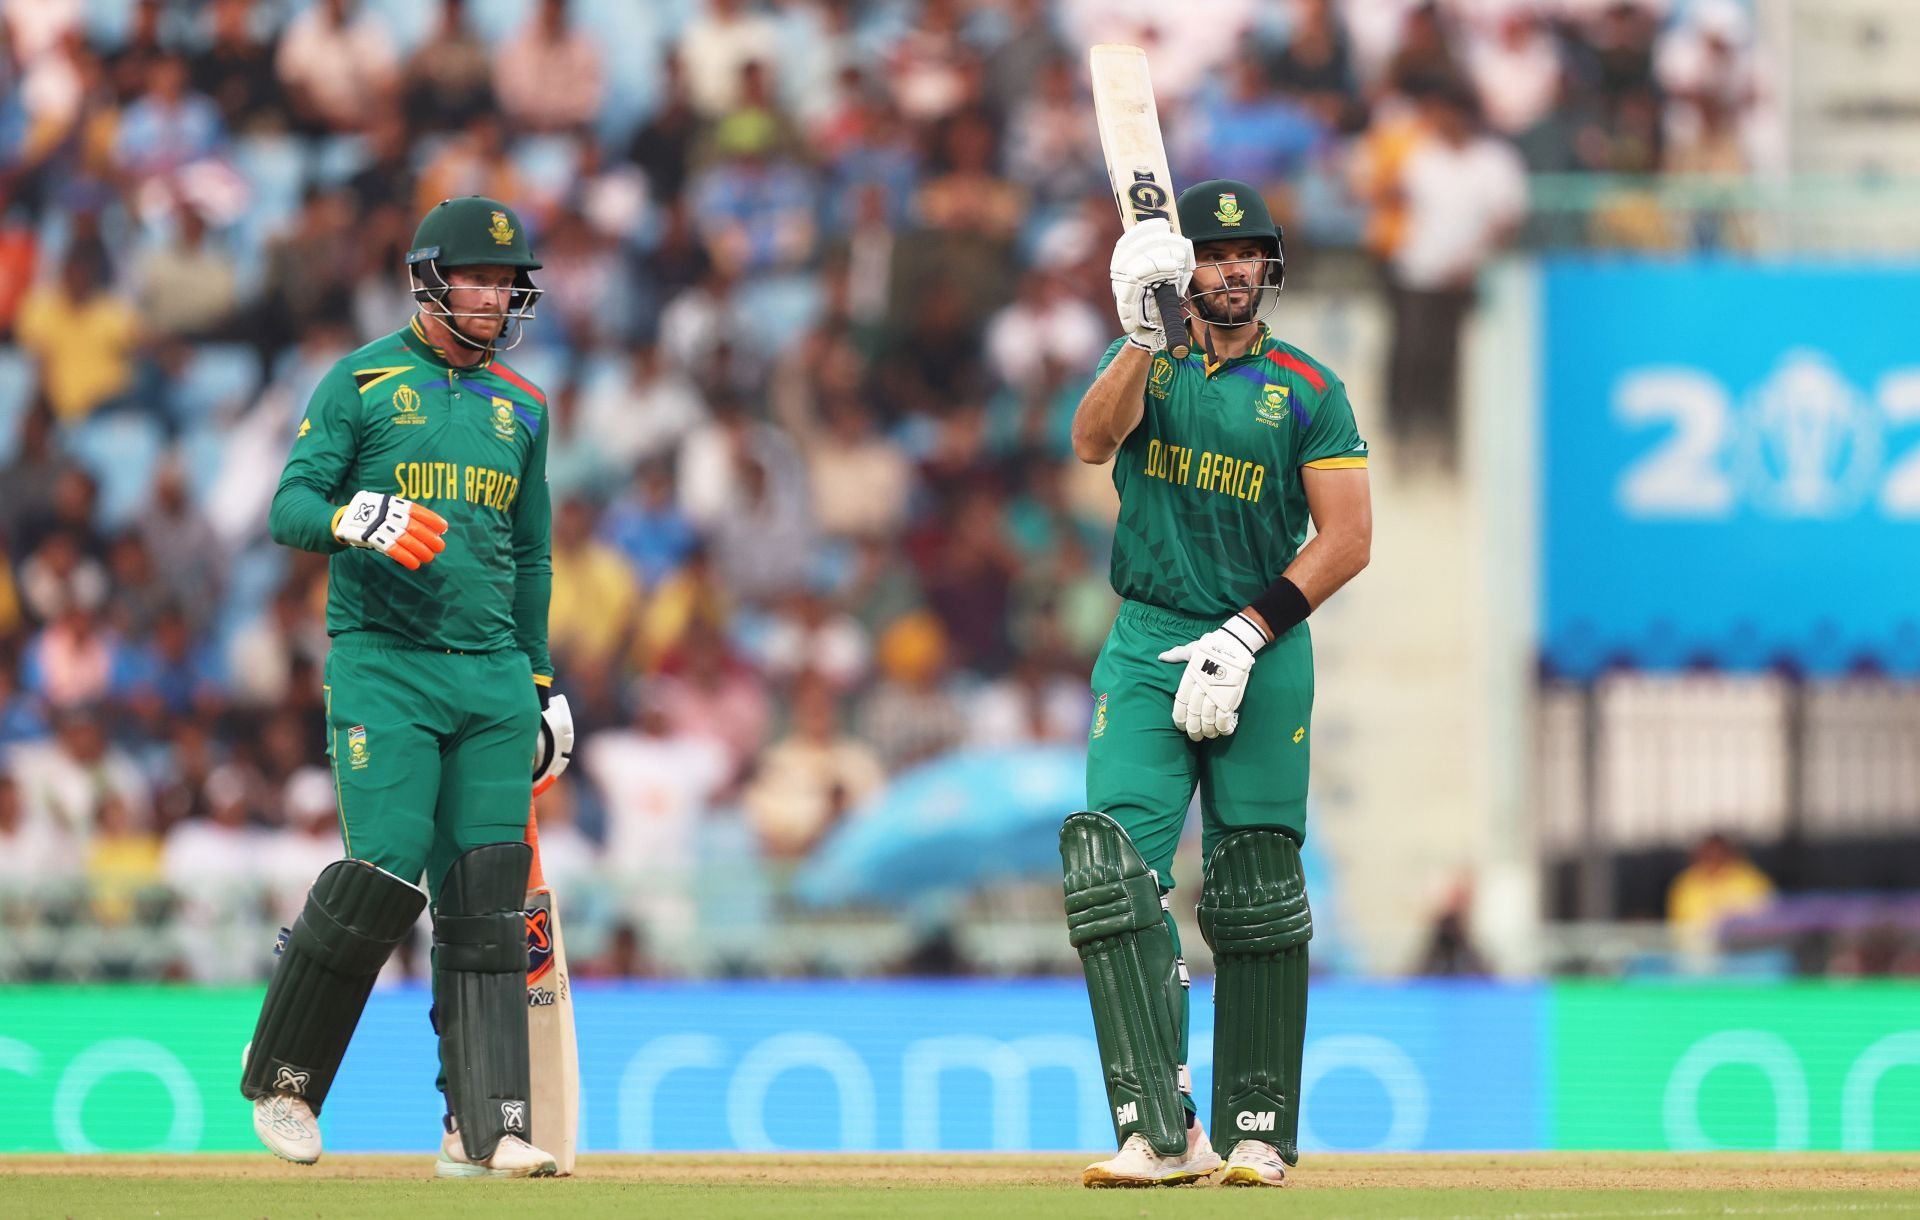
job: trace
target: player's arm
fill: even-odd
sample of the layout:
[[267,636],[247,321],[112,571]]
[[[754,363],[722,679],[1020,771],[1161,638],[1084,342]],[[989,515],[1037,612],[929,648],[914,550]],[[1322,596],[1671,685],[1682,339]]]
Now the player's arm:
[[535,433],[514,512],[512,552],[515,569],[513,611],[516,644],[529,658],[542,710],[539,740],[534,744],[533,777],[536,796],[550,786],[568,766],[574,745],[574,724],[566,697],[553,691],[553,669],[549,651],[548,628],[552,579],[551,564],[551,497],[546,473],[550,414],[543,413],[540,428]]
[[1144,417],[1146,384],[1155,352],[1165,349],[1166,337],[1153,295],[1157,285],[1172,284],[1179,295],[1185,295],[1195,266],[1192,242],[1172,230],[1165,219],[1152,219],[1131,227],[1117,241],[1110,263],[1110,279],[1125,339],[1107,353],[1107,361],[1077,407],[1072,428],[1073,451],[1081,461],[1097,465],[1109,460]]
[[270,537],[283,545],[329,554],[348,547],[377,550],[408,569],[418,569],[444,549],[447,524],[439,515],[404,498],[369,490],[355,491],[344,504],[337,501],[360,441],[361,414],[358,389],[347,370],[337,366],[321,381],[304,415],[269,511]]
[[[1276,626],[1285,631],[1321,605],[1369,564],[1372,526],[1369,476],[1366,467],[1327,468],[1303,467],[1303,485],[1315,532],[1280,579],[1299,595],[1296,604],[1279,585],[1244,611],[1271,639],[1277,635]],[[1306,609],[1294,618],[1301,605]]]
[[1154,353],[1125,341],[1082,397],[1072,421],[1072,452],[1083,462],[1098,465],[1110,459],[1144,417],[1145,391]]

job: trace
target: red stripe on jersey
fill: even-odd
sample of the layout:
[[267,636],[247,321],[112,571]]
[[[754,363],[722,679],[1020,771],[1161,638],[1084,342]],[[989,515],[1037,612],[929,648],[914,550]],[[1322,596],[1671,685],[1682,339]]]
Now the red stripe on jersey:
[[488,365],[488,370],[499,376],[504,380],[528,393],[544,407],[547,403],[546,396],[535,386],[502,362],[495,360]]
[[1266,354],[1268,359],[1281,366],[1300,375],[1318,391],[1325,392],[1327,385],[1322,375],[1311,366],[1287,353],[1279,351],[1271,351]]

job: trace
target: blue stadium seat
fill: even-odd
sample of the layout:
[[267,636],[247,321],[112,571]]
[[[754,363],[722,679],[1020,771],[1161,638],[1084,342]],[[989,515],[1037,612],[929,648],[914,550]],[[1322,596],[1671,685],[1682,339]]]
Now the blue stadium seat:
[[317,141],[313,153],[311,180],[321,185],[331,187],[344,184],[368,164],[370,157],[366,139],[358,135],[330,135]]
[[83,17],[86,36],[94,51],[105,52],[116,50],[123,46],[131,31],[134,12],[139,0],[86,0]]
[[496,48],[526,24],[533,8],[533,0],[468,0],[468,21],[489,46]]
[[243,137],[232,144],[232,157],[236,168],[248,182],[253,198],[246,215],[237,226],[236,238],[245,245],[257,248],[298,211],[305,188],[307,153],[303,142],[296,137],[277,135]]
[[400,58],[404,59],[425,43],[438,22],[440,5],[430,0],[364,0],[364,7],[379,17],[391,36]]
[[218,483],[216,476],[220,470],[228,441],[228,433],[219,426],[209,425],[192,428],[176,443],[175,451],[181,470],[204,473],[192,485],[197,507],[206,508]]
[[147,416],[126,411],[115,411],[84,421],[68,435],[67,446],[70,455],[90,472],[98,483],[100,492],[98,511],[101,523],[109,529],[121,527],[136,517],[147,502],[154,471],[164,448],[164,433],[159,423]]
[[541,135],[522,138],[514,143],[510,155],[523,181],[523,187],[532,197],[556,196],[564,192],[571,181],[579,153],[578,142],[571,137],[563,135]]
[[637,4],[627,0],[575,0],[575,21],[593,32],[603,51],[606,86],[597,135],[613,151],[623,149],[632,132],[653,114],[660,103],[661,61],[664,45],[689,21],[697,0],[656,0],[652,4]]
[[197,348],[171,389],[169,406],[176,423],[189,428],[218,417],[226,416],[249,403],[258,388],[259,376],[258,356],[254,349],[241,344],[209,344]]
[[816,277],[800,274],[760,278],[742,285],[741,292],[748,314],[756,320],[756,343],[775,351],[782,350],[801,336],[816,318],[822,303],[821,287]]
[[0,465],[11,462],[18,450],[22,422],[31,405],[37,378],[33,360],[15,348],[0,349]]

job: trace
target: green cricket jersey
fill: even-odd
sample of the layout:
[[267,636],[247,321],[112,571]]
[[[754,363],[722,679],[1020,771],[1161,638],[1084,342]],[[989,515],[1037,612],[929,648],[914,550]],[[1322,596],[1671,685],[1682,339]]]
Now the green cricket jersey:
[[[551,510],[546,476],[547,408],[545,394],[497,358],[466,369],[451,367],[414,320],[407,327],[368,344],[336,363],[317,388],[300,425],[269,513],[272,538],[285,545],[331,554],[327,619],[329,635],[361,630],[389,633],[429,648],[478,653],[517,647],[528,655],[538,682],[551,679],[547,626],[551,581]],[[447,520],[446,549],[415,572],[374,550],[345,547],[332,536],[336,516],[360,489],[393,494],[427,506]]]
[[[1157,352],[1150,367],[1143,418],[1116,454],[1113,477],[1121,501],[1111,566],[1111,584],[1121,596],[1191,617],[1224,619],[1249,604],[1286,570],[1306,540],[1309,518],[1301,468],[1364,468],[1368,459],[1342,382],[1322,364],[1277,338],[1263,325],[1250,353],[1210,367],[1198,346],[1184,362]],[[1124,344],[1115,340],[1097,367],[1103,372]]]

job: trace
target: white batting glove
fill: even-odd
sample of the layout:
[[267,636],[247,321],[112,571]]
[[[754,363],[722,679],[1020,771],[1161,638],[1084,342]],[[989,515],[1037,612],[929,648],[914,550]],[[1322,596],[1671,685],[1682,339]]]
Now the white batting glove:
[[410,570],[417,570],[446,548],[443,536],[448,527],[447,522],[435,512],[406,499],[374,491],[360,491],[334,516],[333,536],[347,546],[377,550]]
[[1224,624],[1195,641],[1160,653],[1158,660],[1186,664],[1175,698],[1172,714],[1173,723],[1195,741],[1230,735],[1237,729],[1239,707],[1243,699],[1257,651],[1268,642],[1263,632],[1243,614],[1238,614]]
[[1155,352],[1165,347],[1167,338],[1152,291],[1156,284],[1171,283],[1182,297],[1187,293],[1196,264],[1192,241],[1172,231],[1167,220],[1156,218],[1143,221],[1123,233],[1113,249],[1110,272],[1118,317],[1130,343]]
[[533,766],[533,794],[538,796],[551,786],[568,767],[575,742],[575,727],[566,695],[550,694],[551,687],[541,686],[539,690],[542,703],[542,713]]

